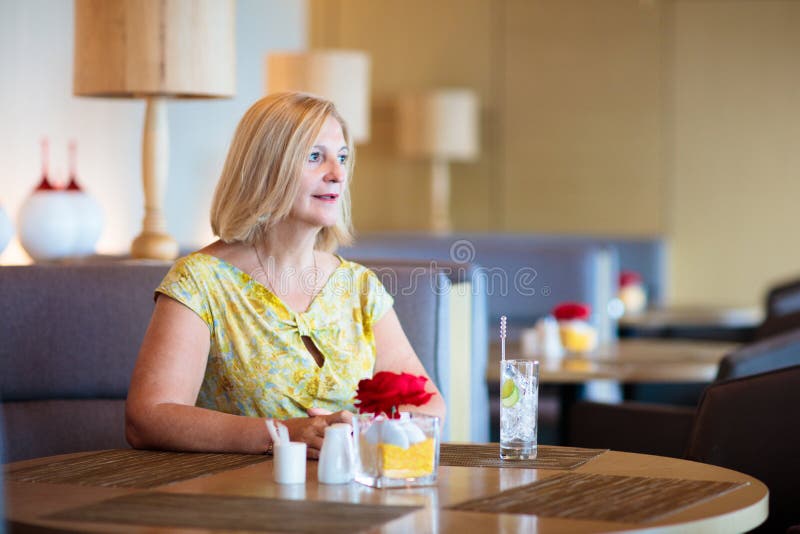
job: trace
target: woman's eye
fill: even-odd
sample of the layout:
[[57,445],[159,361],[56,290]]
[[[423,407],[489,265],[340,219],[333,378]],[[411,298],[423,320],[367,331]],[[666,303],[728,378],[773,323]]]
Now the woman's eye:
[[348,156],[347,154],[339,154],[337,157],[338,160],[340,164],[344,164],[347,160]]
[[321,153],[317,151],[310,153],[308,160],[311,162],[315,162],[319,161],[321,157]]

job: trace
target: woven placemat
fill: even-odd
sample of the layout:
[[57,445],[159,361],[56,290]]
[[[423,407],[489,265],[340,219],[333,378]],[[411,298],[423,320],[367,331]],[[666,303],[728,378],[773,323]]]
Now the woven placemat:
[[237,530],[351,534],[376,527],[420,508],[416,506],[397,506],[264,498],[233,496],[144,492],[116,498],[94,504],[60,512],[44,517],[48,519],[64,521],[99,522],[168,527]]
[[128,450],[109,450],[31,467],[22,467],[8,471],[7,475],[10,480],[25,482],[135,488],[150,488],[266,461],[269,457],[262,455],[203,453],[187,453],[156,451]]
[[738,488],[746,483],[677,479],[570,473],[564,473],[490,496],[461,503],[446,508],[452,510],[495,513],[522,514],[575,519],[636,523],[652,521]]
[[486,444],[455,444],[443,443],[440,447],[440,465],[448,466],[520,468],[570,470],[576,468],[605,452],[605,449],[592,449],[569,447],[539,446],[537,458],[532,460],[500,460],[499,455],[500,449],[498,443]]

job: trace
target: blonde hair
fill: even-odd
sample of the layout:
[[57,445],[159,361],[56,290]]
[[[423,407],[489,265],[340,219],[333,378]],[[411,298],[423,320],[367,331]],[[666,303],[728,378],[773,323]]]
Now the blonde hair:
[[[325,121],[332,115],[341,125],[349,154],[346,163],[347,181],[351,178],[354,159],[354,148],[347,126],[330,101],[308,94],[291,92],[273,94],[259,100],[248,109],[237,126],[212,203],[211,212],[211,224],[214,234],[227,243],[241,242],[251,244],[262,235],[264,231],[288,216],[299,190],[299,177],[309,152]],[[339,246],[352,243],[349,188],[346,182],[341,197],[341,213],[336,225],[322,228],[317,235],[315,248],[331,252]]]

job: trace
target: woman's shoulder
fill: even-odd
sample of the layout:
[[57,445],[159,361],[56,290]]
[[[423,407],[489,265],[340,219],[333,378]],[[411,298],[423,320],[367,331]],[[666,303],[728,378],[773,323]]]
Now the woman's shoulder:
[[213,271],[230,267],[237,267],[239,262],[235,249],[221,241],[217,241],[209,245],[197,250],[177,259],[174,264],[174,268],[207,271]]
[[372,269],[359,263],[345,258],[337,254],[328,254],[338,266],[336,269],[346,272],[355,278],[359,278],[370,275],[374,273]]
[[168,290],[177,288],[181,291],[189,291],[201,285],[205,285],[205,281],[209,279],[214,269],[213,262],[213,258],[200,252],[193,252],[175,260],[171,267],[162,280],[157,291],[164,292],[171,294]]
[[342,260],[338,272],[342,274],[336,282],[347,284],[351,295],[358,298],[371,320],[376,320],[382,316],[385,310],[392,306],[394,300],[388,288],[397,287],[396,273],[387,268],[374,268],[336,256]]
[[180,291],[208,295],[215,295],[220,294],[229,295],[231,291],[238,291],[251,285],[253,281],[248,274],[240,270],[237,266],[218,256],[211,254],[207,250],[201,249],[177,259],[170,270],[162,281],[159,289],[178,288]]
[[388,281],[389,285],[394,285],[394,277],[397,275],[391,269],[385,268],[376,268],[343,258],[340,256],[336,256],[341,262],[337,272],[339,274],[338,278],[347,279],[353,288],[357,293],[366,294],[376,291],[385,292],[384,286]]
[[200,251],[194,251],[184,256],[177,258],[173,264],[171,271],[176,272],[200,272],[207,271],[214,268],[219,263],[219,259],[215,257]]
[[227,279],[233,277],[238,279],[241,275],[241,271],[233,264],[228,261],[224,258],[210,253],[206,249],[201,249],[176,259],[167,276],[168,279],[173,278],[182,279],[187,277],[195,280],[199,282],[203,281]]
[[220,263],[225,263],[236,266],[244,262],[247,256],[248,249],[240,243],[226,243],[220,240],[214,242],[201,248],[187,256],[199,263],[213,264]]

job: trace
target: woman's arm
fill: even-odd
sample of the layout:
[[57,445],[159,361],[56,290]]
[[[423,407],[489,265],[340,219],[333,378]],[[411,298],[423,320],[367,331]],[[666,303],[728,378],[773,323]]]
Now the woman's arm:
[[[160,295],[142,345],[133,374],[126,404],[126,436],[132,447],[190,451],[264,453],[271,442],[263,419],[228,414],[194,406],[203,380],[210,346],[208,327],[194,312],[170,297]],[[309,457],[317,457],[324,437],[324,429],[329,423],[349,421],[348,415],[338,412],[330,415],[285,420],[292,440],[307,442]]]
[[[429,377],[406,336],[393,307],[374,325],[374,332],[377,354],[375,368],[375,373],[382,371],[402,372]],[[429,402],[419,408],[408,406],[402,407],[403,410],[418,411],[429,414],[439,416],[443,422],[446,412],[446,407],[441,394],[430,378],[426,390],[434,393]]]

